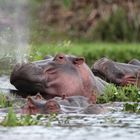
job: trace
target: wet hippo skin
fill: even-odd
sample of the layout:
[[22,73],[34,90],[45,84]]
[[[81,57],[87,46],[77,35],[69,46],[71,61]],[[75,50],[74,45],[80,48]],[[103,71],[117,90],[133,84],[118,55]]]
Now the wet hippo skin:
[[[128,64],[115,62],[109,59],[105,58],[101,58],[101,59],[96,61],[93,65],[92,68],[91,67],[93,73],[101,78],[107,81],[108,82],[114,83],[115,84],[124,86],[125,85],[132,84],[136,84],[140,87],[139,81],[140,77],[140,66],[131,64]],[[131,61],[130,63],[134,62],[135,61]]]
[[50,57],[44,60],[34,62],[30,63],[17,64],[14,68],[12,74],[11,72],[10,82],[20,91],[27,92],[25,93],[35,94],[38,92],[42,94],[46,99],[51,98],[58,96],[62,97],[63,96],[82,96],[90,98],[92,95],[93,97],[93,102],[95,102],[94,95],[98,95],[102,94],[107,83],[101,79],[95,76],[85,62],[84,58],[82,57],[71,56],[71,55],[58,54],[54,57]]

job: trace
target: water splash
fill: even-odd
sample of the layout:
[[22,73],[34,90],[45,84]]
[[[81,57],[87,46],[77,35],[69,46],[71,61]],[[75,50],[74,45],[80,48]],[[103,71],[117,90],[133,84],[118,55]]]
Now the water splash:
[[29,52],[29,30],[28,25],[29,21],[28,14],[29,16],[28,4],[28,0],[1,0],[0,3],[0,59],[8,58],[10,62],[13,60],[15,64],[15,59],[17,63],[26,62]]

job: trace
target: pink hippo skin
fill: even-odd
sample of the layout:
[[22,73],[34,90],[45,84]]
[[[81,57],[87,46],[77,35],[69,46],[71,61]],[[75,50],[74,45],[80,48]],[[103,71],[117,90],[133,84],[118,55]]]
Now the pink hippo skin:
[[22,91],[28,93],[27,95],[31,94],[35,94],[38,92],[42,94],[46,99],[49,99],[57,96],[61,97],[76,96],[82,96],[87,97],[91,99],[91,102],[95,103],[96,101],[96,95],[98,95],[102,94],[107,83],[99,78],[94,76],[92,72],[89,68],[85,62],[84,58],[61,54],[59,54],[54,57],[51,57],[47,59],[30,63],[22,64],[17,64],[11,74],[10,81],[19,91]]

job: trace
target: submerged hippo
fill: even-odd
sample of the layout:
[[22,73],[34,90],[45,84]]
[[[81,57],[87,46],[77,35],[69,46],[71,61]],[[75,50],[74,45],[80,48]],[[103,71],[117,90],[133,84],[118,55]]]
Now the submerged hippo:
[[108,81],[109,82],[115,83],[115,84],[119,85],[136,84],[139,86],[140,86],[139,82],[140,74],[139,76],[140,72],[140,66],[129,64],[115,62],[106,58],[101,58],[101,59],[95,62],[91,69],[92,69],[92,72],[96,75],[97,75],[102,78]]
[[39,114],[49,114],[54,113],[58,114],[65,113],[75,113],[94,114],[98,114],[107,112],[107,109],[102,106],[103,105],[95,104],[91,104],[89,101],[89,99],[83,96],[71,96],[64,99],[63,99],[60,97],[55,97],[52,99],[47,100],[43,99],[41,95],[37,95],[35,96],[31,96],[27,98],[27,102],[24,106],[21,111],[21,113],[26,114],[32,115]]
[[34,93],[40,92],[46,99],[58,96],[62,97],[63,96],[74,96],[78,95],[90,98],[92,95],[93,99],[93,102],[95,102],[94,94],[95,96],[101,94],[102,94],[107,83],[101,79],[93,75],[92,71],[90,69],[85,62],[84,58],[61,54],[59,54],[54,57],[47,58],[47,59],[30,63],[17,64],[11,74],[10,81],[18,90],[29,93]]

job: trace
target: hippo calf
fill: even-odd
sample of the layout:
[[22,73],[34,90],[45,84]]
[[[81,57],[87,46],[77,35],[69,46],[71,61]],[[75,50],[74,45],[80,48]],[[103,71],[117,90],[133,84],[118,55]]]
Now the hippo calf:
[[96,104],[91,104],[89,101],[89,99],[83,96],[71,96],[64,99],[63,99],[60,97],[54,97],[53,99],[45,100],[41,95],[37,94],[36,96],[31,96],[27,98],[27,102],[23,107],[21,111],[21,113],[26,114],[32,115],[39,114],[50,114],[54,113],[58,114],[67,113],[73,113],[90,114],[98,114],[107,112],[106,107],[105,109],[102,105]]
[[[137,84],[140,88],[139,78],[140,80],[140,66],[131,64],[128,64],[115,62],[106,58],[101,58],[101,59],[97,61],[93,64],[92,68],[91,68],[93,73],[98,76],[109,82],[111,82],[115,84],[125,86],[123,85],[133,84]],[[132,64],[132,61],[131,62]]]
[[30,63],[17,64],[14,68],[13,72],[11,73],[10,82],[20,91],[26,92],[31,94],[32,93],[36,94],[38,92],[42,94],[46,99],[52,98],[57,96],[61,97],[66,96],[82,96],[90,98],[91,98],[91,95],[94,103],[96,99],[96,96],[94,99],[94,96],[102,94],[107,83],[101,79],[93,75],[92,71],[90,69],[85,62],[84,58],[82,57],[71,56],[71,55],[58,54],[54,57],[50,57],[44,60],[34,62]]

